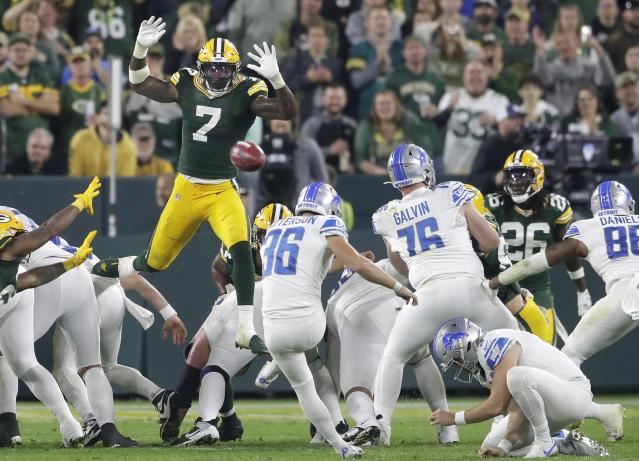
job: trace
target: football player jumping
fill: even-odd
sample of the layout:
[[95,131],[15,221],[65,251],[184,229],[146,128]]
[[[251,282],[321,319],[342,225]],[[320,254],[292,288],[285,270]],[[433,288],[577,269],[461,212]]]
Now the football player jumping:
[[94,268],[94,274],[113,277],[129,275],[141,271],[158,271],[166,269],[189,241],[203,221],[208,221],[215,234],[229,250],[234,262],[232,277],[238,298],[239,318],[235,339],[237,345],[259,353],[267,351],[263,341],[254,333],[253,318],[254,267],[249,240],[249,227],[245,210],[233,182],[237,171],[229,159],[229,150],[235,142],[242,139],[257,115],[266,119],[292,119],[298,112],[297,102],[280,74],[274,47],[254,45],[257,54],[247,53],[257,63],[246,66],[270,82],[276,93],[276,98],[268,98],[268,88],[263,80],[240,74],[240,57],[236,48],[228,39],[211,38],[200,50],[197,59],[197,69],[183,68],[174,73],[167,81],[151,76],[146,61],[147,50],[159,41],[166,31],[163,19],[151,17],[141,24],[129,68],[129,79],[135,92],[159,102],[177,102],[183,110],[182,142],[178,165],[178,174],[171,196],[164,209],[154,232],[148,249],[139,255],[103,261]]

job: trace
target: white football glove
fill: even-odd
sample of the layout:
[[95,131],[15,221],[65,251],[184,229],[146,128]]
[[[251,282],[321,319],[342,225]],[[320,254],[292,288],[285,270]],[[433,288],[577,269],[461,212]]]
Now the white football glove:
[[258,55],[256,55],[250,52],[247,53],[247,56],[255,61],[259,65],[249,64],[246,66],[260,75],[270,81],[270,82],[276,90],[283,88],[285,83],[280,73],[276,56],[276,51],[274,45],[269,49],[267,43],[263,41],[263,49],[256,44],[253,45]]
[[577,291],[577,298],[578,316],[581,317],[592,307],[592,301],[588,290],[581,292]]
[[157,43],[166,32],[165,28],[166,24],[162,19],[152,16],[147,20],[143,21],[140,26],[136,41],[135,49],[133,54],[136,58],[143,59],[146,55],[148,49]]
[[16,288],[15,285],[11,284],[5,287],[1,292],[0,290],[0,301],[2,304],[6,304],[10,298],[14,296],[16,292]]

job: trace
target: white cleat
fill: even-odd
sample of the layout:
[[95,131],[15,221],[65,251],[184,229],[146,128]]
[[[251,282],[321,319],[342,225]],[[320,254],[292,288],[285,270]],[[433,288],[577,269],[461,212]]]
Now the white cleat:
[[449,426],[438,426],[438,440],[440,444],[450,444],[459,443],[460,439],[459,438],[459,434],[456,425]]
[[390,446],[391,442],[391,426],[382,418],[378,416],[378,421],[380,432],[379,438],[373,441],[373,445],[382,446]]
[[365,454],[362,448],[351,445],[347,445],[349,446],[339,448],[335,448],[336,453],[344,459],[356,459],[360,458]]
[[220,438],[218,430],[215,425],[198,418],[195,422],[193,427],[186,433],[178,438],[173,444],[174,445],[185,446],[215,444]]
[[583,435],[579,432],[574,430],[570,431],[562,430],[557,436],[553,437],[556,441],[558,450],[560,454],[576,456],[597,456],[602,457],[609,456],[608,450],[599,443]]
[[60,430],[63,440],[63,444],[65,448],[69,448],[80,447],[84,444],[85,435],[80,424],[74,419],[69,420],[64,422],[60,425]]
[[614,404],[610,405],[606,405],[606,414],[604,418],[602,418],[600,422],[604,425],[607,433],[607,441],[615,442],[622,439],[624,434],[623,425],[623,421],[625,409],[619,404]]
[[273,361],[267,361],[259,372],[256,378],[255,382],[255,386],[262,389],[266,389],[278,378],[280,374],[280,370],[277,364]]
[[550,457],[556,455],[558,452],[557,441],[553,440],[549,442],[535,441],[533,443],[530,450],[526,456],[524,456],[525,459]]

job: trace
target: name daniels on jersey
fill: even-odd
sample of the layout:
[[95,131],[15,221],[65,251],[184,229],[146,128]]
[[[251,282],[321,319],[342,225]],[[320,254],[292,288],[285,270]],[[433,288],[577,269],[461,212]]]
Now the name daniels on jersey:
[[611,225],[628,224],[639,224],[639,216],[633,215],[618,215],[614,216],[603,216],[599,217],[600,224],[603,226]]
[[430,213],[429,207],[426,201],[424,201],[403,210],[393,213],[393,217],[395,224],[399,225],[411,220],[417,218],[426,214]]
[[320,216],[314,215],[316,216],[295,217],[285,218],[273,224],[273,227],[278,226],[294,225],[301,224],[314,224],[319,217]]

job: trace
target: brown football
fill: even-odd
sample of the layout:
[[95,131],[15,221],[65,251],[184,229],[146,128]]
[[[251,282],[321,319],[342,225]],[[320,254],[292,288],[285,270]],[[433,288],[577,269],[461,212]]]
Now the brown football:
[[266,158],[262,148],[256,144],[244,141],[239,141],[231,148],[230,155],[231,162],[239,169],[243,171],[256,171],[264,165]]

